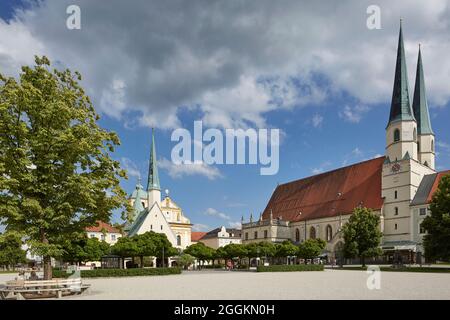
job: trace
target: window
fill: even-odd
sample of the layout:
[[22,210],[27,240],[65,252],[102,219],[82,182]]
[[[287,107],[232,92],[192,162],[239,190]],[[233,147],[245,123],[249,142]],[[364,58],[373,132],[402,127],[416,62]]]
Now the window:
[[90,234],[90,238],[95,238],[95,234]]
[[116,240],[116,235],[111,235],[111,240],[114,241]]
[[246,231],[245,236],[245,240],[248,240],[248,233]]
[[326,230],[326,239],[328,242],[332,240],[332,227],[329,225],[327,225]]
[[145,202],[141,202],[143,207],[145,208]]
[[396,231],[398,228],[398,224],[396,223],[394,227]]
[[394,142],[396,142],[400,141],[400,131],[399,129],[395,129],[394,134]]
[[298,228],[296,228],[295,235],[295,240],[296,242],[300,242],[300,232]]
[[398,197],[398,191],[395,191],[394,194],[394,198],[397,199]]
[[102,234],[101,237],[101,241],[105,241],[106,238],[104,234]]
[[310,230],[310,237],[311,239],[315,239],[316,237],[316,229],[313,227],[311,227]]
[[163,226],[161,224],[160,229],[163,230]]
[[420,215],[426,215],[427,213],[427,209],[425,208],[420,208]]
[[254,239],[257,239],[258,237],[258,233],[256,230],[254,233]]
[[150,227],[151,231],[153,228],[152,224]]
[[266,230],[264,230],[264,238],[267,238],[268,236],[268,231]]
[[420,223],[419,226],[419,230],[420,234],[425,234],[426,232],[423,226],[422,227],[422,223]]
[[181,236],[179,235],[177,235],[177,246],[181,246]]
[[395,215],[398,215],[399,214],[399,210],[398,207],[395,207]]

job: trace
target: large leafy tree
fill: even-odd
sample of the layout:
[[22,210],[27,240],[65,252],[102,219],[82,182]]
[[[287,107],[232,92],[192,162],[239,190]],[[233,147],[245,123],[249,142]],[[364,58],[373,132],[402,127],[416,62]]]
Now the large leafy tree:
[[344,254],[348,257],[359,257],[363,266],[365,266],[365,258],[377,256],[382,253],[380,245],[382,234],[380,230],[380,217],[377,215],[370,209],[362,207],[355,208],[347,223],[343,226],[344,248]]
[[289,241],[284,241],[283,243],[277,244],[276,243],[276,247],[275,256],[280,257],[296,256],[298,251],[298,247],[291,242]]
[[431,214],[425,218],[422,224],[423,227],[427,233],[424,238],[424,242],[425,258],[432,260],[439,260],[450,261],[450,174],[442,177],[437,190],[433,196],[430,206]]
[[104,241],[100,241],[96,238],[88,238],[85,234],[78,239],[67,240],[65,245],[63,247],[64,252],[62,258],[64,261],[73,263],[76,262],[80,263],[90,261],[100,261],[102,257],[110,253],[110,245]]
[[193,244],[188,247],[184,250],[184,253],[193,256],[202,262],[212,260],[216,258],[216,253],[214,249],[205,245],[205,244],[199,242],[194,244]]
[[138,243],[133,238],[127,237],[120,237],[116,243],[111,247],[111,252],[116,255],[117,255],[123,258],[127,258],[129,257],[133,258],[138,256],[139,254]]
[[298,249],[298,257],[305,259],[312,259],[318,257],[326,246],[326,242],[322,239],[309,239],[299,244]]
[[0,266],[4,266],[8,268],[11,267],[14,269],[17,264],[26,262],[26,251],[22,249],[22,240],[20,235],[14,232],[9,232],[4,234],[0,234]]
[[0,75],[0,218],[7,224],[7,230],[19,231],[27,236],[27,241],[33,252],[44,257],[44,279],[52,279],[51,258],[63,255],[62,244],[74,234],[78,234],[89,226],[95,225],[96,221],[109,221],[111,210],[119,208],[127,209],[122,212],[131,212],[126,200],[126,194],[119,184],[120,179],[126,177],[125,171],[120,168],[119,162],[112,159],[111,154],[120,142],[116,134],[101,128],[97,123],[99,118],[90,100],[79,83],[81,76],[78,72],[51,70],[50,61],[45,57],[36,57],[34,67],[23,66],[18,80]]

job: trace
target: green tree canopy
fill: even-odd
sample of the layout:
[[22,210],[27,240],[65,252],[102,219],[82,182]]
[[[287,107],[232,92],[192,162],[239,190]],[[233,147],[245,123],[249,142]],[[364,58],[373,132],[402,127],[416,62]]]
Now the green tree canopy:
[[430,206],[431,214],[424,219],[422,226],[427,233],[424,237],[424,242],[425,258],[432,260],[437,260],[450,261],[450,174],[442,177],[437,190],[433,196]]
[[355,208],[347,223],[343,226],[344,248],[344,254],[348,257],[360,257],[362,265],[365,266],[365,258],[377,256],[381,254],[381,248],[379,247],[381,240],[382,234],[380,230],[380,217],[374,213],[370,208]]
[[188,254],[195,257],[196,258],[201,261],[205,261],[212,260],[216,257],[216,253],[214,249],[209,247],[204,244],[200,242],[193,244],[188,247],[184,250],[184,253]]
[[309,239],[299,244],[298,249],[298,257],[305,259],[313,259],[319,256],[325,247],[326,246],[326,242],[322,239]]
[[192,256],[186,253],[182,253],[184,254],[181,254],[178,260],[179,266],[183,268],[186,268],[193,264],[195,261],[195,257]]
[[64,261],[73,263],[78,261],[78,263],[92,261],[100,261],[102,257],[110,253],[110,245],[104,241],[100,241],[96,238],[89,238],[85,235],[81,235],[79,239],[75,239],[67,240],[65,245],[63,247],[64,252],[62,258]]
[[291,242],[289,241],[285,241],[282,243],[276,244],[275,247],[276,247],[275,254],[276,257],[281,257],[296,256],[298,251],[298,247]]
[[129,237],[120,237],[118,240],[111,248],[112,253],[116,255],[120,256],[123,258],[131,257],[135,257],[139,255],[139,251],[137,241]]
[[23,66],[18,80],[0,75],[0,218],[7,224],[7,229],[17,231],[26,235],[28,243],[33,252],[44,257],[44,277],[49,280],[52,276],[50,258],[61,256],[63,252],[62,246],[67,239],[100,221],[109,221],[111,210],[121,208],[127,213],[132,211],[126,200],[126,192],[119,186],[120,179],[127,176],[121,168],[119,162],[112,159],[111,155],[120,142],[117,135],[102,128],[97,123],[99,117],[80,84],[81,76],[78,72],[51,70],[50,61],[45,57],[36,57],[34,67]]
[[22,249],[22,240],[20,234],[13,232],[8,232],[4,234],[0,234],[0,266],[4,266],[9,268],[10,266],[14,269],[17,264],[26,262],[26,251]]

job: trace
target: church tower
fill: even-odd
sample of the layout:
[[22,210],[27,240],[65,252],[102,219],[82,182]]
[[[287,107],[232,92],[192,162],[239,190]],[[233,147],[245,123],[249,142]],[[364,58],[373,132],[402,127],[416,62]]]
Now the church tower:
[[[411,202],[415,195],[424,175],[434,173],[434,155],[430,151],[429,146],[426,139],[432,135],[426,103],[420,54],[417,78],[413,106],[419,112],[414,112],[410,102],[402,28],[401,22],[400,27],[394,83],[389,120],[386,130],[386,157],[382,172],[382,195],[384,202],[382,214],[384,223],[383,230],[383,246],[394,246],[411,242],[413,238],[414,221],[410,207]],[[423,138],[419,138],[422,133]],[[431,162],[431,153],[433,157]]]
[[390,161],[398,161],[408,157],[418,161],[417,136],[417,123],[412,109],[410,103],[408,82],[404,46],[403,39],[402,26],[400,23],[400,28],[397,55],[394,84],[389,121],[386,130],[386,154]]
[[419,162],[435,170],[435,148],[434,144],[435,138],[431,125],[426,95],[424,76],[421,53],[420,44],[419,49],[417,67],[415,86],[413,101],[413,111],[417,122],[418,144],[418,152]]
[[154,129],[152,129],[152,139],[151,146],[149,163],[148,180],[147,185],[148,203],[148,207],[151,208],[156,201],[160,206],[161,199],[161,195],[159,178],[157,165],[156,152],[155,142],[154,135]]

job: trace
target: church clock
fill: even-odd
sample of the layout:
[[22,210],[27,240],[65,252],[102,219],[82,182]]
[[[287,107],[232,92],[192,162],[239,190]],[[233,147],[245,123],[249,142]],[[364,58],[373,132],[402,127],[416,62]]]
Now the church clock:
[[401,167],[399,163],[396,163],[392,165],[391,170],[393,173],[396,173],[400,171]]

